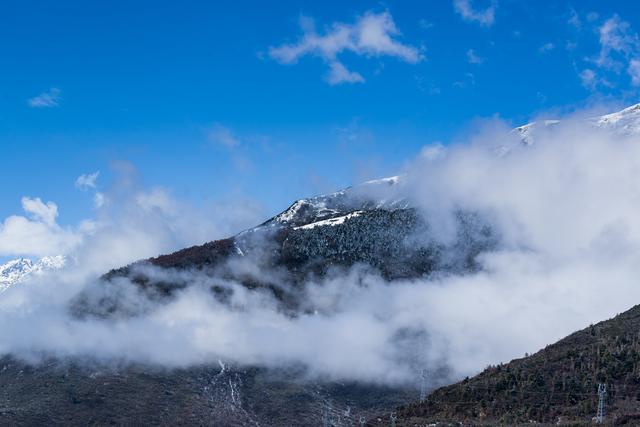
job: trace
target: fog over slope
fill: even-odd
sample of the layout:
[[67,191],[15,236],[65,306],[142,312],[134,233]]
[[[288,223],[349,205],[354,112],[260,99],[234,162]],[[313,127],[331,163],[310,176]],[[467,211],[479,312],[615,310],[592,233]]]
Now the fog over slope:
[[[640,109],[632,106],[601,126],[597,121],[566,118],[550,126],[538,126],[527,134],[527,144],[505,124],[495,122],[458,144],[427,146],[390,185],[355,187],[349,195],[387,203],[368,207],[392,210],[405,205],[416,208],[429,226],[414,238],[416,246],[425,242],[451,248],[460,237],[460,213],[470,214],[489,227],[497,242],[475,257],[476,269],[435,271],[421,277],[387,280],[374,269],[355,264],[351,269],[309,279],[302,292],[303,308],[295,313],[285,312],[271,293],[248,289],[234,281],[193,270],[167,271],[148,266],[149,274],[192,283],[169,301],[157,305],[142,296],[136,286],[120,286],[113,292],[139,315],[112,319],[73,317],[68,306],[79,291],[106,286],[98,278],[93,261],[102,266],[105,252],[114,248],[100,231],[84,235],[77,267],[36,279],[3,292],[0,303],[0,353],[11,353],[34,361],[43,355],[82,356],[151,363],[171,367],[223,361],[281,367],[289,364],[306,366],[312,376],[391,383],[410,381],[420,368],[446,368],[452,377],[468,376],[488,365],[532,352],[577,329],[620,312],[640,301],[640,262],[640,137],[633,126],[640,123]],[[278,280],[281,270],[266,271],[249,257],[229,267]],[[157,230],[190,229],[181,212],[155,219],[169,221],[170,226],[158,225]],[[126,230],[141,221],[137,214],[120,215],[111,229]],[[212,283],[232,291],[228,300],[215,299],[210,290]],[[131,233],[132,242],[144,236]],[[315,226],[333,227],[330,221]]]

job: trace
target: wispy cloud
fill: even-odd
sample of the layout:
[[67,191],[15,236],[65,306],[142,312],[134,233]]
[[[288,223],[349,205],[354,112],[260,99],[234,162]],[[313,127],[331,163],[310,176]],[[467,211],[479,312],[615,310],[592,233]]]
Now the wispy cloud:
[[631,78],[631,81],[632,85],[636,86],[640,86],[640,60],[638,59],[634,59],[630,61],[627,71]]
[[60,101],[60,90],[54,87],[34,97],[27,100],[28,105],[33,108],[50,108],[58,106]]
[[485,62],[485,58],[478,56],[473,49],[468,49],[466,53],[467,59],[470,64],[481,64]]
[[463,80],[459,80],[454,82],[452,86],[456,88],[463,89],[475,85],[475,75],[472,73],[465,73],[464,78]]
[[78,177],[75,182],[75,186],[79,189],[85,191],[89,189],[96,189],[96,182],[101,172],[97,171],[91,174],[83,174]]
[[430,29],[434,27],[435,25],[435,24],[425,19],[421,19],[420,18],[419,23],[420,28],[425,29]]
[[539,53],[546,53],[552,51],[554,48],[555,50],[555,44],[551,42],[548,42],[539,47],[538,50]]
[[212,127],[208,132],[207,136],[208,140],[216,144],[223,146],[227,148],[233,148],[237,147],[241,144],[241,140],[238,138],[230,128],[226,127],[219,123],[215,123]]
[[582,85],[587,88],[591,89],[595,89],[597,85],[597,76],[594,70],[590,69],[584,69],[579,73],[579,77]]
[[567,19],[567,24],[576,29],[581,29],[582,25],[581,19],[575,9],[572,8],[570,11],[568,21]]
[[454,0],[453,3],[455,11],[466,21],[471,22],[475,22],[483,26],[489,27],[493,25],[495,21],[496,2],[492,1],[489,6],[484,9],[477,9],[473,7],[472,0]]
[[605,21],[599,29],[600,52],[598,57],[595,62],[598,66],[611,69],[620,69],[622,66],[622,60],[637,53],[639,46],[638,34],[633,31],[629,23],[621,19],[618,15],[617,14]]
[[[615,14],[597,27],[598,40],[600,49],[597,55],[586,59],[591,65],[582,70],[579,74],[579,78],[584,86],[592,90],[604,87],[611,88],[616,87],[611,82],[616,80],[621,73],[626,72],[629,76],[631,85],[640,87],[640,38],[628,22],[625,21]],[[608,80],[607,76],[614,78],[614,80]]]
[[388,56],[397,58],[405,62],[414,64],[424,59],[419,48],[402,43],[395,38],[401,34],[396,26],[390,13],[386,11],[378,14],[370,12],[358,17],[354,23],[350,24],[336,22],[332,24],[321,34],[317,32],[314,21],[306,17],[301,18],[300,25],[304,33],[296,43],[280,45],[269,49],[269,56],[282,64],[294,64],[302,57],[308,55],[320,57],[328,64],[329,71],[326,77],[328,83],[333,85],[343,83],[361,83],[365,80],[360,73],[349,70],[338,57],[342,52],[350,52],[360,56],[369,57],[377,57]]

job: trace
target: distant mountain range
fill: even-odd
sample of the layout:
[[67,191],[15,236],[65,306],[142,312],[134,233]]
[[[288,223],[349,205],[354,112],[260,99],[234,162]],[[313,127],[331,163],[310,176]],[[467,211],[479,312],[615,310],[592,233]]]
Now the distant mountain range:
[[[153,304],[173,297],[175,291],[192,285],[178,275],[169,282],[147,271],[146,266],[182,270],[186,269],[230,279],[250,289],[270,292],[280,303],[282,311],[294,316],[306,309],[301,290],[310,277],[321,277],[360,265],[368,266],[389,281],[420,277],[436,272],[462,274],[477,270],[476,255],[498,245],[492,228],[476,214],[461,211],[456,217],[458,236],[446,245],[427,239],[428,223],[397,189],[403,184],[403,175],[364,183],[335,193],[299,200],[267,222],[232,237],[162,255],[108,272],[102,278],[104,282],[118,283],[118,278],[128,277]],[[366,416],[369,425],[389,425],[389,417],[373,417],[418,397],[415,387],[384,387],[366,384],[303,381],[292,371],[230,366],[214,361],[210,365],[165,372],[145,366],[129,366],[119,369],[88,368],[79,361],[52,361],[33,367],[8,356],[0,360],[0,424],[23,425],[38,423],[86,425],[116,424],[309,426],[330,425],[357,425],[360,416]],[[490,369],[477,377],[435,392],[426,402],[409,404],[399,407],[397,425],[422,425],[428,422],[451,421],[493,425],[513,425],[522,421],[556,422],[558,416],[584,420],[593,412],[594,386],[600,380],[616,387],[611,390],[628,402],[639,393],[636,382],[639,363],[636,310],[621,317],[578,333],[534,356]],[[114,318],[139,315],[113,297],[93,298],[81,293],[70,308],[77,317]],[[640,134],[640,104],[586,122],[621,135]],[[535,143],[536,134],[541,128],[559,124],[555,120],[521,126],[514,131],[525,146]],[[258,267],[253,271],[239,271],[230,267],[233,260],[249,260]],[[322,411],[339,408],[328,425]],[[260,272],[276,269],[282,273],[277,280]],[[214,295],[224,301],[226,289],[212,288]]]
[[63,268],[66,263],[66,257],[59,255],[57,256],[49,256],[41,258],[34,262],[30,259],[22,258],[12,260],[0,265],[0,294],[15,284],[25,280],[35,275],[40,275],[49,271],[57,270]]

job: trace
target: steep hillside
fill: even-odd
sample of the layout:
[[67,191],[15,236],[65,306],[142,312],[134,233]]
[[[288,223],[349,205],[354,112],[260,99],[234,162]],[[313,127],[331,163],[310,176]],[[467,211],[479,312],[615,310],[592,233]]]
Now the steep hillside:
[[360,416],[370,417],[384,409],[392,407],[410,399],[416,391],[362,384],[315,382],[303,381],[295,370],[268,370],[256,368],[238,368],[219,362],[210,365],[181,369],[166,370],[143,365],[131,365],[103,364],[89,360],[66,361],[54,360],[33,366],[5,357],[0,360],[0,426],[62,425],[66,426],[109,425],[216,426],[322,426],[325,408],[331,407],[333,417],[341,419],[340,425],[355,425]]
[[424,403],[416,402],[397,409],[398,426],[411,426],[439,422],[461,422],[467,425],[503,425],[507,426],[532,422],[567,425],[588,425],[596,414],[598,399],[598,383],[606,384],[607,393],[605,401],[606,421],[618,425],[640,425],[640,306],[636,306],[612,319],[588,327],[567,337],[535,354],[503,364],[489,367],[479,375],[449,386],[438,389],[429,395]]

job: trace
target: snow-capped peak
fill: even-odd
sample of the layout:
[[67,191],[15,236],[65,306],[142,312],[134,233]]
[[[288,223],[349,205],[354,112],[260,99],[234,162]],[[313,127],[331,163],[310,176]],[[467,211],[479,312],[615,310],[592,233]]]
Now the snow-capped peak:
[[[589,118],[582,122],[587,123],[597,129],[604,129],[612,132],[616,135],[623,136],[637,135],[640,134],[640,104],[635,104],[620,111],[600,116]],[[562,122],[559,120],[545,120],[541,121],[535,121],[518,127],[513,130],[519,137],[521,142],[526,145],[530,145],[534,143],[534,135],[537,130],[552,127]]]
[[594,125],[598,127],[612,130],[616,133],[622,135],[631,135],[640,133],[640,104],[636,104],[620,111],[595,118],[590,120]]
[[561,121],[557,120],[545,120],[539,122],[535,121],[525,125],[517,127],[511,132],[518,133],[522,142],[526,145],[530,145],[534,143],[533,134],[536,128],[544,127],[544,128],[558,124]]
[[[305,229],[320,226],[326,226],[338,224],[352,213],[372,209],[394,209],[407,207],[407,201],[402,196],[402,192],[398,191],[402,185],[405,177],[401,175],[368,181],[333,193],[298,200],[287,209],[262,225],[248,231],[249,232],[274,227],[292,227],[296,229]],[[640,103],[617,112],[581,121],[596,128],[605,129],[621,136],[640,135]],[[508,144],[497,147],[495,153],[500,156],[505,155],[518,145],[524,145],[529,146],[535,143],[535,134],[545,129],[552,129],[562,123],[560,120],[539,120],[514,128],[511,133],[517,137]]]
[[30,259],[24,258],[20,258],[8,261],[4,264],[0,265],[0,294],[15,284],[25,280],[32,275],[36,275],[43,274],[49,271],[62,269],[66,263],[66,257],[59,255],[57,256],[50,256],[44,257],[35,262]]
[[385,178],[372,180],[329,194],[298,200],[286,210],[269,221],[265,225],[274,226],[287,225],[297,227],[342,216],[350,212],[375,208],[385,208],[392,209],[398,207],[403,201],[396,198],[393,190],[401,180],[401,176],[393,176]]

